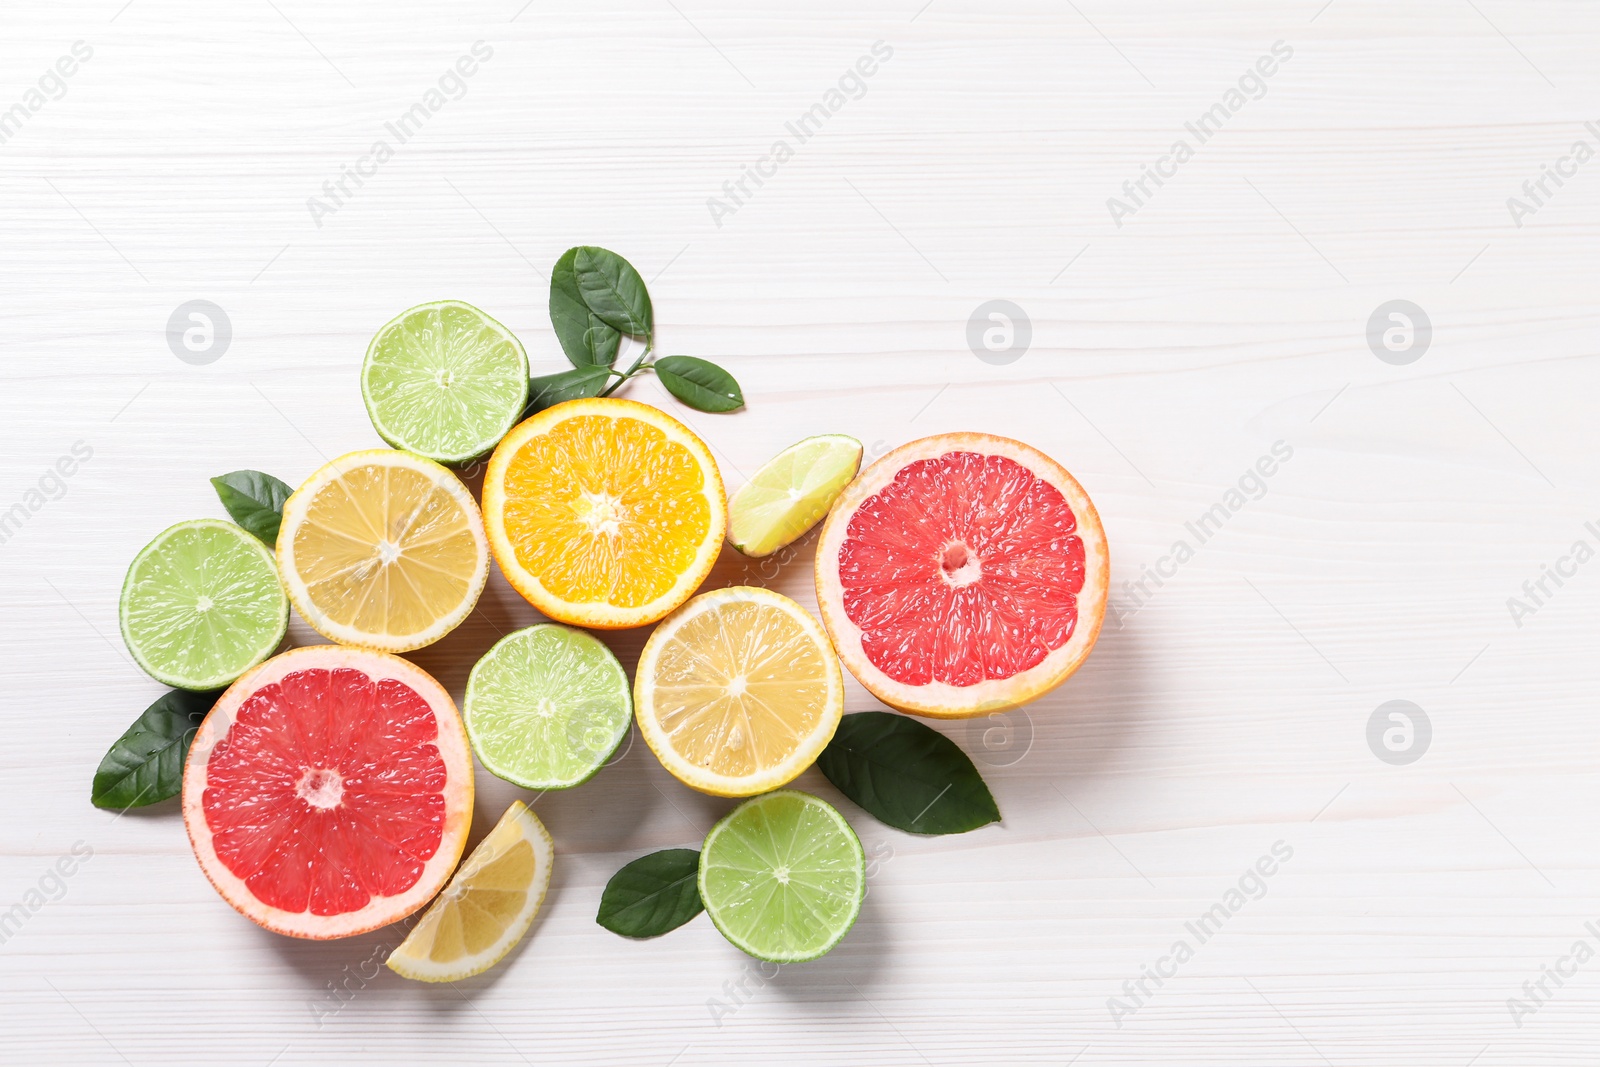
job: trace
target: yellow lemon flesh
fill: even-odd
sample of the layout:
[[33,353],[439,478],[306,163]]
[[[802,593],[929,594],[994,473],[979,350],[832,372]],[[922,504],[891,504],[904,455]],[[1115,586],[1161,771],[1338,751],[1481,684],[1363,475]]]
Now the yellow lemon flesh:
[[550,882],[553,856],[552,839],[541,822],[521,801],[514,801],[494,829],[473,851],[444,890],[386,962],[400,976],[420,981],[439,982],[455,981],[479,974],[493,966],[524,936],[541,906]]
[[319,469],[287,500],[277,543],[278,561],[291,602],[312,627],[335,642],[389,652],[409,651],[435,642],[456,627],[474,608],[487,577],[488,547],[480,513],[468,489],[442,465],[401,451],[371,450],[347,454]]
[[669,772],[690,787],[720,796],[748,796],[774,789],[792,780],[814,762],[833,735],[843,713],[842,674],[835,654],[821,625],[793,600],[761,588],[733,587],[697,595],[655,629],[641,656],[635,680],[635,713],[644,738]]

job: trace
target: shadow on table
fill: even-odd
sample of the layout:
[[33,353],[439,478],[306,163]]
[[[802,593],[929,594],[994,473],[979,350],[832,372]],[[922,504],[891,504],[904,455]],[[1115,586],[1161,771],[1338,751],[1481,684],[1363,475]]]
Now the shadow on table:
[[536,940],[550,903],[562,892],[566,881],[561,864],[555,864],[545,903],[525,936],[487,973],[458,983],[418,983],[396,975],[383,965],[390,953],[402,943],[422,911],[407,920],[366,934],[325,942],[287,938],[262,929],[258,931],[282,962],[301,978],[312,1029],[317,1030],[343,1015],[360,1015],[364,1002],[381,1011],[394,1005],[397,993],[415,1006],[450,1013],[475,1010],[470,999],[493,987],[513,969],[518,958]]

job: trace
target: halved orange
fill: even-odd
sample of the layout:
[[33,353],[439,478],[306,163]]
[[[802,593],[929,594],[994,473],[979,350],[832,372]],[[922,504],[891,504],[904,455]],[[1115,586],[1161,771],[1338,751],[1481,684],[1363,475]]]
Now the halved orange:
[[483,485],[484,518],[493,555],[510,584],[546,616],[562,622],[604,630],[633,627],[657,621],[682,604],[704,580],[716,558],[726,529],[726,497],[717,465],[703,441],[685,426],[654,407],[627,400],[598,398],[569,401],[541,411],[514,428],[499,444],[489,462]]

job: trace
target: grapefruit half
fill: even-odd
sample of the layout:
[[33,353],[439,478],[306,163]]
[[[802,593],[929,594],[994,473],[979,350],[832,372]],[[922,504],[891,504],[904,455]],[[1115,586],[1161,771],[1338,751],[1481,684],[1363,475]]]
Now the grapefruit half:
[[242,914],[269,930],[295,937],[325,939],[360,934],[400,920],[426,904],[448,880],[462,854],[471,821],[474,795],[473,768],[463,724],[448,692],[427,674],[399,656],[323,644],[285,652],[245,674],[219,698],[193,740],[184,773],[183,806],[186,827],[200,867],[224,899]]
[[1020,442],[988,434],[956,433],[920,439],[884,455],[843,492],[824,525],[816,554],[816,585],[822,618],[845,665],[871,694],[894,708],[930,717],[959,718],[987,714],[1032,701],[1061,683],[1083,663],[1104,621],[1109,571],[1107,544],[1097,510],[1073,475],[1039,450]]

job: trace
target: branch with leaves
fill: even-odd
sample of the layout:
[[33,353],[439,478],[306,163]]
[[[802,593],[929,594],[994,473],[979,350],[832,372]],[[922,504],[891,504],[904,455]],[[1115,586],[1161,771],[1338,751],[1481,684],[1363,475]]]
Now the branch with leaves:
[[[655,321],[652,302],[643,278],[625,258],[608,250],[590,245],[571,248],[555,264],[551,277],[549,309],[555,333],[573,369],[531,379],[529,414],[571,399],[611,395],[628,380],[645,371],[652,371],[676,399],[699,411],[721,413],[738,409],[745,403],[738,382],[726,370],[704,359],[680,355],[653,358]],[[642,353],[623,371],[614,367],[623,335],[644,343]]]

